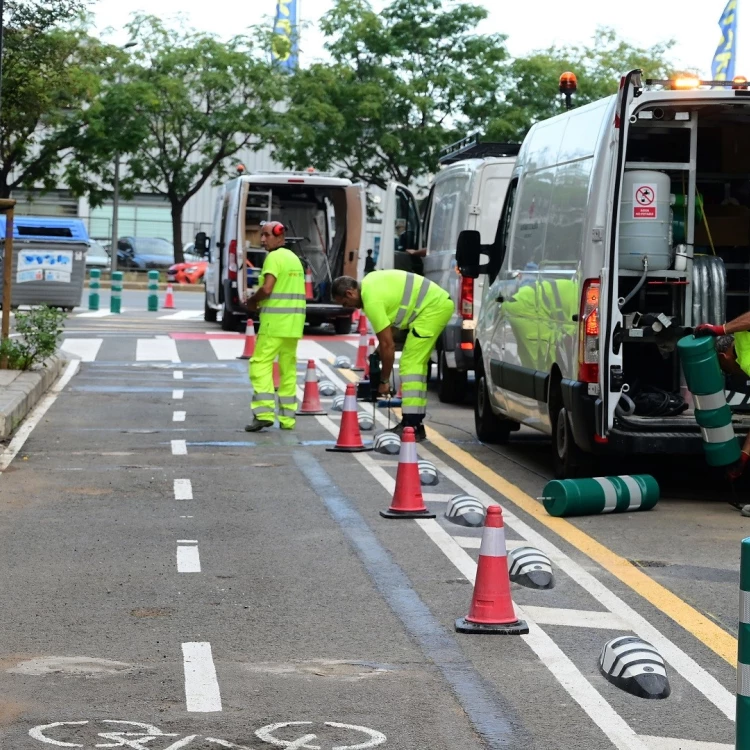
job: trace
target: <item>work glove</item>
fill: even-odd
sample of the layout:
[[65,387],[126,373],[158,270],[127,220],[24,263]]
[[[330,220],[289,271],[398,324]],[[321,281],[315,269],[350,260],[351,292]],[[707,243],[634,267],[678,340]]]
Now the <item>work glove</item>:
[[694,337],[709,336],[717,337],[725,335],[726,333],[724,325],[700,324],[694,328]]
[[748,460],[750,460],[750,454],[742,450],[740,458],[737,462],[727,469],[727,477],[732,481],[736,481],[743,473]]

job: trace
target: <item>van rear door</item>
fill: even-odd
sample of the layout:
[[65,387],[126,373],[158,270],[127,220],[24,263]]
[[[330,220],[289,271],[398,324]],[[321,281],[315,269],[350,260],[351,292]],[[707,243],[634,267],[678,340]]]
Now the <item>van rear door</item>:
[[600,437],[606,437],[614,422],[614,413],[622,393],[622,349],[615,344],[615,335],[622,325],[622,317],[618,305],[618,254],[621,193],[628,137],[630,110],[637,91],[641,88],[641,70],[633,70],[622,78],[616,104],[614,118],[611,129],[610,148],[612,155],[608,193],[609,199],[603,263],[602,268],[598,314],[600,318],[599,344],[600,348],[599,367],[600,400],[597,410],[597,432]]
[[375,259],[377,268],[381,270],[400,269],[408,271],[414,270],[412,258],[405,250],[410,249],[420,249],[422,245],[422,228],[416,199],[408,187],[396,182],[389,182],[387,186],[382,211],[382,227],[379,254]]
[[364,262],[365,249],[363,248],[366,224],[366,197],[364,185],[356,184],[345,188],[347,204],[347,215],[345,253],[342,274],[355,278],[362,278],[358,271]]

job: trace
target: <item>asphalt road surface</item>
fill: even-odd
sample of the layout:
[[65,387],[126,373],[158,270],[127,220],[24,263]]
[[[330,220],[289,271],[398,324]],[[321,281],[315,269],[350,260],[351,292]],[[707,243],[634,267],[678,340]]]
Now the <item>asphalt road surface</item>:
[[[430,395],[429,438],[418,452],[437,466],[440,484],[422,489],[435,519],[385,520],[378,514],[391,504],[397,457],[327,452],[338,434],[340,414],[300,417],[296,431],[246,434],[250,398],[242,338],[202,321],[202,295],[179,294],[175,311],[145,312],[145,293],[125,292],[121,316],[75,311],[69,319],[64,347],[72,362],[55,391],[34,413],[0,459],[0,557],[5,605],[0,612],[0,731],[4,746],[19,750],[61,747],[165,750],[223,748],[382,748],[405,750],[523,749],[726,750],[733,747],[739,544],[750,524],[725,502],[727,490],[698,465],[620,462],[606,471],[653,471],[666,495],[654,511],[563,520],[549,517],[537,499],[549,476],[548,441],[524,429],[507,446],[483,446],[474,439],[470,392],[465,405],[445,406]],[[503,508],[509,550],[531,544],[551,557],[556,587],[540,591],[512,584],[512,599],[531,632],[522,636],[456,634],[453,623],[469,610],[482,530],[456,526],[443,517],[449,499],[463,491]],[[605,680],[597,664],[606,641],[634,634],[653,644],[665,659],[672,695],[651,702],[627,693]],[[357,374],[330,367],[336,355],[355,356],[357,336],[338,337],[323,329],[309,332],[298,349],[300,386],[308,358],[342,391]],[[376,432],[398,418],[378,408]]]

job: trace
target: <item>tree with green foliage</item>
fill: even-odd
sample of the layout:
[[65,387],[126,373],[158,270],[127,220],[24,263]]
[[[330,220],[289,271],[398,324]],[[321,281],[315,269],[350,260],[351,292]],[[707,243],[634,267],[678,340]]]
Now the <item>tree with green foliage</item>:
[[58,135],[67,129],[70,119],[92,102],[98,93],[102,69],[111,57],[112,50],[87,34],[82,19],[84,3],[77,0],[47,0],[40,2],[12,0],[6,3],[2,81],[2,97],[0,101],[0,197],[8,198],[14,190],[42,183],[54,186],[56,170],[70,146]]
[[573,99],[573,106],[580,106],[616,93],[621,76],[632,69],[641,68],[647,77],[666,79],[675,72],[667,56],[675,42],[670,40],[648,48],[633,47],[618,37],[613,29],[598,28],[590,46],[554,47],[513,60],[508,67],[504,84],[504,93],[494,106],[479,112],[474,124],[486,133],[486,140],[520,142],[533,123],[563,112],[565,107],[559,91],[559,77],[563,72],[571,71],[577,76],[578,90]]
[[382,187],[394,179],[407,184],[435,170],[439,149],[452,139],[464,134],[466,126],[497,99],[507,55],[502,34],[479,35],[473,30],[488,14],[483,7],[466,3],[446,5],[439,0],[394,0],[379,14],[364,0],[339,0],[323,18],[320,25],[329,40],[325,45],[333,61],[316,63],[291,75],[287,109],[274,136],[277,158],[289,168],[335,169],[354,179]]
[[127,26],[132,38],[138,41],[137,49],[127,58],[118,77],[107,85],[95,107],[83,114],[83,125],[77,147],[81,156],[67,165],[68,179],[77,192],[83,190],[95,180],[108,180],[112,155],[117,149],[123,156],[125,167],[122,183],[123,193],[145,190],[163,196],[170,203],[175,261],[183,262],[182,213],[187,202],[209,179],[218,180],[228,174],[233,156],[244,147],[262,148],[273,119],[273,110],[283,95],[282,74],[259,55],[251,39],[241,35],[224,43],[208,34],[177,28],[168,28],[154,16],[138,16]]

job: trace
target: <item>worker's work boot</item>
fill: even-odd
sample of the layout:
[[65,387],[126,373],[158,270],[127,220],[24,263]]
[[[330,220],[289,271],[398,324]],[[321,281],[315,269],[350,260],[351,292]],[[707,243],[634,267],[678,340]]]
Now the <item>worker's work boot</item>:
[[244,428],[246,432],[258,432],[262,430],[267,427],[273,427],[273,422],[265,420],[261,420],[254,418],[253,422]]
[[421,442],[426,439],[426,433],[424,425],[420,423],[419,425],[409,425],[402,421],[392,428],[385,431],[396,434],[401,439],[403,436],[404,427],[412,426],[415,432],[415,442]]

